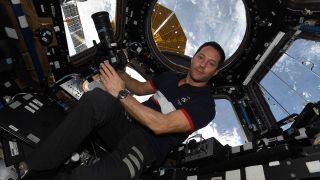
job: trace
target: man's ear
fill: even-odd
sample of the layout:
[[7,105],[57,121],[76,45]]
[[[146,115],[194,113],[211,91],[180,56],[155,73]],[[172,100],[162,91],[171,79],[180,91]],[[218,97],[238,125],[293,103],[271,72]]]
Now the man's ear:
[[193,55],[191,59],[191,63],[195,58],[195,55]]

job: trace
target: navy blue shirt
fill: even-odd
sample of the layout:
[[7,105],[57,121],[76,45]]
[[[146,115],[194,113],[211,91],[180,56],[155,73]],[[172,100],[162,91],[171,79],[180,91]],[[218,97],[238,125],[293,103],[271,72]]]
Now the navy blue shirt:
[[167,72],[149,81],[149,82],[156,91],[156,93],[146,101],[143,104],[159,112],[166,114],[173,111],[178,110],[182,111],[188,120],[192,130],[188,133],[174,133],[159,135],[155,135],[150,129],[144,128],[147,132],[147,137],[150,141],[153,148],[157,155],[158,160],[162,161],[165,157],[170,149],[175,146],[180,144],[187,138],[189,134],[205,126],[212,121],[215,115],[215,105],[214,100],[210,93],[210,89],[209,85],[204,87],[195,87],[188,84],[184,84],[179,87],[178,84],[181,79],[186,77],[186,75],[176,73],[172,72]]

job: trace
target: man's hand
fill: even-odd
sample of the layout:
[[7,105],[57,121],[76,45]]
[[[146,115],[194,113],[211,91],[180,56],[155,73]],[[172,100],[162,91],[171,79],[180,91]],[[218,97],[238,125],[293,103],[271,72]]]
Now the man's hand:
[[101,63],[100,66],[101,66],[100,73],[100,78],[107,92],[109,92],[112,96],[117,97],[119,91],[125,88],[125,84],[113,67],[110,64],[106,63]]

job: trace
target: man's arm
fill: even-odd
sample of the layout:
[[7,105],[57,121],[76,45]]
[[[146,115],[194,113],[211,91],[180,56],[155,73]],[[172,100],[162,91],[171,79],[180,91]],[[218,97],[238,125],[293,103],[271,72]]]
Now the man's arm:
[[187,118],[181,110],[177,110],[169,113],[167,114],[163,114],[139,103],[136,99],[130,96],[127,96],[129,97],[120,100],[124,107],[137,121],[146,126],[150,129],[156,134],[174,133],[183,132],[187,132],[191,130],[192,130],[192,128]]
[[[129,96],[121,100],[120,100],[126,110],[139,122],[150,129],[156,134],[172,133],[177,132],[187,132],[193,129],[187,118],[181,110],[177,110],[167,114],[163,114],[152,109],[139,103],[135,98]],[[124,89],[125,83],[111,65],[107,64],[101,64],[100,77],[105,88],[112,96],[117,97],[120,90]]]
[[117,72],[121,78],[125,83],[127,89],[131,91],[133,93],[140,96],[141,95],[147,95],[155,93],[154,89],[153,88],[149,82],[142,82],[138,81],[130,76],[124,71]]

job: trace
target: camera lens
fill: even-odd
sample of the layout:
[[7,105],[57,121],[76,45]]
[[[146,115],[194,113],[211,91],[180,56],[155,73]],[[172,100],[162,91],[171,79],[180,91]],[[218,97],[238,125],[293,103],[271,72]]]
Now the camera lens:
[[101,42],[104,42],[108,49],[111,49],[112,47],[112,43],[114,43],[115,42],[112,28],[109,17],[109,13],[104,11],[100,12],[95,13],[91,16],[94,22],[96,29],[98,33],[99,38]]

